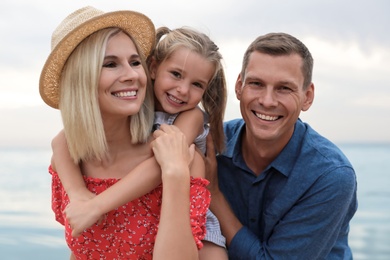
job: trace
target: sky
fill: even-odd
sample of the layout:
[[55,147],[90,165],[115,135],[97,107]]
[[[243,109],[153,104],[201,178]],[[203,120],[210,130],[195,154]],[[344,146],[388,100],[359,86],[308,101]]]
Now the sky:
[[50,147],[51,138],[63,127],[59,111],[47,106],[40,98],[38,83],[41,70],[50,52],[51,35],[59,23],[69,14],[79,8],[89,5],[104,11],[110,11],[126,9],[144,13],[153,21],[156,27],[165,26],[172,28],[189,26],[208,34],[219,47],[224,59],[225,70],[229,91],[225,120],[241,117],[238,102],[234,93],[234,84],[241,67],[242,57],[247,47],[257,36],[272,32],[285,32],[297,37],[308,47],[314,58],[314,69],[313,80],[315,87],[315,100],[309,111],[301,113],[301,118],[330,140],[337,143],[357,142],[362,143],[374,142],[379,143],[390,142],[390,17],[388,13],[390,9],[390,0],[297,0],[291,1],[271,0],[199,0],[195,1],[173,0],[94,0],[88,1],[2,0],[0,4],[0,147]]

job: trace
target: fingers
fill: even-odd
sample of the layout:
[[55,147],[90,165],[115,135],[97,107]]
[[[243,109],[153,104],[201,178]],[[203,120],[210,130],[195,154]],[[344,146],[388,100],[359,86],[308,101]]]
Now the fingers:
[[171,131],[167,125],[165,124],[161,125],[160,124],[159,128],[154,131],[153,132],[153,136],[155,139],[169,132],[170,131]]

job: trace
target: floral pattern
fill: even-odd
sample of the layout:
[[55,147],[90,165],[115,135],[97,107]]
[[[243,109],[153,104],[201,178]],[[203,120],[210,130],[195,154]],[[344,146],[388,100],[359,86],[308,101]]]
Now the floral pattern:
[[[70,201],[61,183],[57,173],[49,166],[49,172],[52,176],[52,207],[57,221],[65,226],[65,236],[67,244],[77,259],[152,259],[154,243],[158,228],[162,198],[162,185],[160,185],[149,193],[122,206],[106,214],[105,218],[100,224],[96,224],[85,230],[79,237],[75,238],[71,236],[71,228],[62,212]],[[198,248],[200,249],[203,245],[201,241],[204,237],[206,232],[205,226],[206,218],[206,212],[209,206],[210,200],[210,194],[206,187],[209,184],[207,180],[199,178],[191,178],[190,191],[190,212],[192,231]],[[99,194],[117,182],[117,179],[101,179],[84,177],[88,189],[94,193]]]

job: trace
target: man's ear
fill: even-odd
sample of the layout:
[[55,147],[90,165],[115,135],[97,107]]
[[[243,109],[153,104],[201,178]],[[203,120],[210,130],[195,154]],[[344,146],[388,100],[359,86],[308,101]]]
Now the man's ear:
[[239,101],[241,98],[241,94],[243,83],[241,75],[241,72],[238,76],[237,81],[236,79],[235,90],[236,96]]
[[314,100],[314,85],[312,82],[305,91],[305,101],[303,103],[301,110],[303,111],[307,111],[311,106]]

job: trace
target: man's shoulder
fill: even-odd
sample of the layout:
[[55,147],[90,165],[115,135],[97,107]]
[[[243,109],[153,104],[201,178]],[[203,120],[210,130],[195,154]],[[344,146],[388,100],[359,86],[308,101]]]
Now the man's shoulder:
[[351,167],[351,164],[348,159],[339,147],[334,143],[327,138],[318,133],[307,124],[305,124],[307,129],[305,135],[302,145],[301,149],[303,149],[303,154],[310,154],[311,160],[326,162],[332,165],[344,166]]
[[224,122],[224,132],[227,139],[231,139],[230,138],[238,133],[244,124],[245,123],[243,119],[241,118],[237,118],[239,119],[235,119]]

